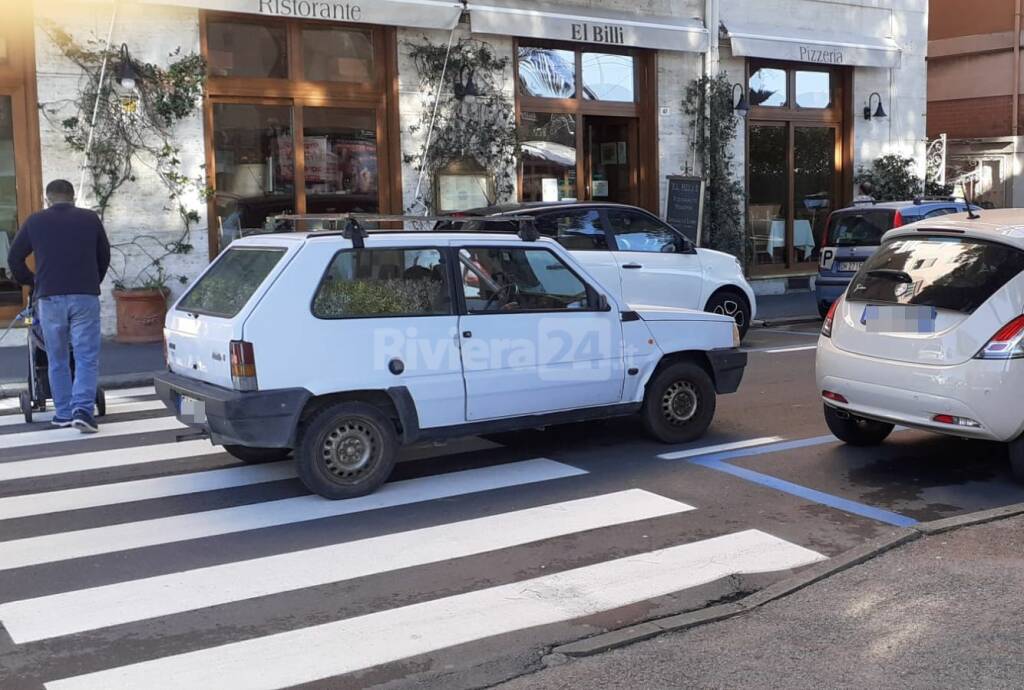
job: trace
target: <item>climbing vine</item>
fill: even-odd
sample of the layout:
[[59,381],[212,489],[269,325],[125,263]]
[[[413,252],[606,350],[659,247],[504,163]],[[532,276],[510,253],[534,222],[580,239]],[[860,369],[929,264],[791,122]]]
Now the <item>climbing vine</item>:
[[687,88],[683,103],[684,112],[690,119],[691,145],[701,163],[706,184],[702,244],[732,254],[742,261],[747,261],[742,214],[745,198],[744,188],[734,172],[734,145],[737,134],[737,119],[734,113],[732,84],[723,73],[715,77],[705,76],[693,81]]
[[[206,200],[210,193],[204,174],[194,178],[184,173],[179,148],[174,142],[173,128],[196,112],[206,77],[206,61],[198,54],[182,54],[180,48],[170,55],[167,67],[130,61],[135,73],[135,88],[126,88],[118,84],[118,71],[125,59],[118,50],[92,38],[82,43],[51,22],[44,25],[45,32],[64,57],[83,72],[74,98],[39,105],[45,117],[61,134],[69,149],[85,158],[89,191],[97,213],[103,219],[115,195],[136,178],[136,165],[148,166],[167,190],[165,209],[177,213],[182,229],[171,241],[146,233],[135,234],[128,241],[111,244],[111,249],[122,258],[111,267],[115,289],[164,288],[171,277],[186,283],[187,276],[170,276],[163,265],[167,258],[192,252],[191,231],[201,219],[194,200]],[[132,253],[142,257],[143,265],[129,268]]]
[[520,148],[515,122],[515,104],[503,89],[505,74],[510,62],[508,57],[497,57],[488,44],[472,39],[463,39],[453,45],[445,67],[447,47],[425,40],[409,43],[409,54],[418,71],[423,105],[420,119],[408,128],[409,134],[423,138],[417,153],[404,155],[404,161],[423,177],[420,196],[408,211],[429,210],[434,206],[430,190],[436,174],[456,164],[476,165],[494,179],[494,190],[488,190],[488,202],[492,204],[513,199]]

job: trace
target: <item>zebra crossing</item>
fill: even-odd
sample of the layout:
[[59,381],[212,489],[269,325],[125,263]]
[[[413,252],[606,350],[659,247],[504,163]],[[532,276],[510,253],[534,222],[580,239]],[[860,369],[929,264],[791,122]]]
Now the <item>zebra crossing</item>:
[[[549,457],[517,457],[513,450],[480,443],[472,450],[419,448],[409,455],[427,456],[373,495],[336,503],[303,493],[289,461],[244,466],[204,441],[172,441],[179,424],[167,415],[154,416],[152,388],[108,393],[108,417],[99,435],[82,438],[0,417],[0,688],[277,688],[311,683],[340,688],[339,680],[447,650],[529,631],[531,639],[556,641],[564,627],[736,575],[786,571],[825,559],[819,552],[751,527],[686,539],[687,521],[702,510],[698,497],[679,499],[629,485],[611,488],[581,463]],[[53,478],[62,478],[61,488],[46,486]]]

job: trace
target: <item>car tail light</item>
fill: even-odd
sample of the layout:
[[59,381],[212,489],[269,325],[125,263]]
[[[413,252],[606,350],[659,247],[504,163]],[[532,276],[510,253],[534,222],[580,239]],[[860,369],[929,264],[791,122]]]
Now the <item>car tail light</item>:
[[839,305],[842,300],[842,296],[835,301],[831,305],[823,323],[821,331],[821,335],[825,337],[831,338],[834,319],[835,314]]
[[232,382],[236,390],[245,391],[258,390],[254,352],[252,343],[244,341],[230,341],[230,363]]
[[898,228],[904,225],[904,219],[900,211],[898,210],[894,212],[892,229]]
[[942,424],[957,426],[976,428],[981,428],[981,424],[973,419],[960,417],[946,414],[938,414],[933,416],[932,421]]
[[1002,360],[1024,358],[1024,315],[1017,317],[1009,322],[994,335],[976,356],[977,359],[998,359]]
[[841,394],[826,390],[822,391],[822,396],[828,400],[835,402],[846,404],[848,403],[848,400]]

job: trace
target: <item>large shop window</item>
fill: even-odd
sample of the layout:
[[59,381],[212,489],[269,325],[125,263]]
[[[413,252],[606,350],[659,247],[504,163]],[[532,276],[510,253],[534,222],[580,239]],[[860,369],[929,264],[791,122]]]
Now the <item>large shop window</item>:
[[587,199],[638,204],[640,154],[638,135],[641,118],[648,116],[650,105],[641,98],[641,65],[648,56],[641,51],[605,49],[582,50],[574,45],[519,43],[516,52],[517,98],[519,113],[519,131],[523,149],[521,191],[523,201],[553,201]]
[[751,62],[749,66],[748,90],[751,107],[747,128],[748,232],[753,258],[753,272],[761,274],[814,271],[824,242],[828,215],[842,202],[844,115],[841,105],[845,72],[800,64]]
[[395,68],[386,51],[395,49],[391,29],[281,20],[263,20],[210,13],[205,19],[204,46],[210,67],[208,131],[208,153],[214,191],[210,209],[218,230],[212,250],[217,252],[238,237],[263,232],[300,229],[275,217],[295,213],[378,212],[392,210],[392,203],[400,197],[398,185],[389,174],[388,113],[391,107],[388,87]]

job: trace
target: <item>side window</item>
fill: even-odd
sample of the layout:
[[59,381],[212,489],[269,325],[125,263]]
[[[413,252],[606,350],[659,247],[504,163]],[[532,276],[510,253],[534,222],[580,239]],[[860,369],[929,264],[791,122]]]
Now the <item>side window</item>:
[[571,310],[586,310],[591,308],[587,286],[559,257],[545,249],[531,249],[515,247],[473,247],[460,249],[460,269],[467,310],[471,313]]
[[945,208],[940,208],[929,212],[922,217],[927,218],[933,218],[951,214],[954,214],[958,212],[958,209],[949,207]]
[[548,213],[538,216],[535,222],[538,231],[543,235],[553,238],[569,250],[608,250],[607,237],[601,219],[600,212],[596,209],[570,209],[562,211]]
[[321,282],[313,302],[313,313],[317,318],[332,319],[378,316],[408,316],[447,315],[453,313],[444,258],[440,250],[435,248],[376,248],[345,250],[336,254]]
[[619,251],[672,253],[685,251],[686,246],[682,236],[666,225],[648,215],[632,211],[610,210],[608,214],[609,223]]

